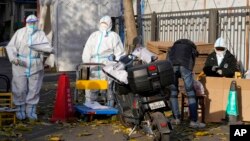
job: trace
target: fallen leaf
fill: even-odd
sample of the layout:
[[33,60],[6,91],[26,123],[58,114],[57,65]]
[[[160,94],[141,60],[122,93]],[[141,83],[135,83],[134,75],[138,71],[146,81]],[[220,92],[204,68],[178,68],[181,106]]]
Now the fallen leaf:
[[114,129],[116,130],[113,130],[113,134],[115,134],[120,132],[122,131],[118,129]]
[[49,126],[53,124],[50,123],[44,122],[41,122],[41,125]]
[[165,111],[164,114],[166,117],[171,117],[172,115],[172,111]]
[[216,135],[221,136],[225,135],[225,133],[216,133]]
[[31,131],[31,127],[26,126],[28,125],[22,124],[17,124],[15,128],[16,130],[21,131]]
[[52,137],[48,139],[50,140],[48,141],[60,141],[61,140],[60,137]]
[[0,131],[0,136],[13,137],[17,136],[16,135],[13,131]]
[[91,133],[87,132],[83,132],[76,135],[79,137],[86,136],[88,136],[93,135]]
[[225,137],[223,137],[221,138],[219,139],[223,141],[229,140]]
[[206,131],[200,131],[193,134],[196,136],[205,136],[210,135],[210,133]]
[[52,135],[48,135],[47,137],[49,141],[63,141],[62,136],[62,134],[54,134]]
[[107,120],[97,120],[94,122],[98,125],[103,124],[108,124],[110,122]]
[[197,138],[194,138],[195,139],[192,139],[196,141],[201,139]]
[[100,138],[104,137],[104,135],[98,135],[98,138]]

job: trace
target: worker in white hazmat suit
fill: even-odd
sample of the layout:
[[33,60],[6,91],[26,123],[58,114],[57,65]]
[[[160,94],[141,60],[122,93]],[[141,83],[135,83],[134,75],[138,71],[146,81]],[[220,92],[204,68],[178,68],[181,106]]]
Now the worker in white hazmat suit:
[[38,30],[37,26],[38,18],[34,15],[29,15],[26,20],[26,26],[16,31],[6,48],[8,53],[9,59],[12,64],[12,72],[13,76],[12,81],[12,90],[14,102],[18,110],[16,113],[16,117],[21,120],[25,119],[26,117],[32,120],[37,120],[36,107],[39,101],[39,96],[40,98],[39,92],[42,85],[44,73],[43,60],[43,54],[44,52],[52,54],[53,50],[45,35],[43,31]]
[[228,50],[228,46],[227,41],[223,38],[221,37],[217,39],[214,45],[214,51],[208,55],[207,59],[204,66],[203,70],[206,75],[206,76],[221,77],[227,77],[231,78],[234,77],[235,73],[235,72],[239,71],[239,66],[238,68],[237,60],[233,54]]
[[[118,59],[123,55],[125,55],[124,47],[118,34],[112,31],[111,32],[112,25],[112,21],[110,16],[105,16],[100,19],[99,26],[99,30],[92,33],[88,39],[86,43],[83,51],[82,58],[83,63],[99,63],[108,64],[109,62],[108,57],[112,54],[116,56],[116,59]],[[103,80],[107,80],[107,76],[103,73],[101,68],[99,67],[91,67],[90,70],[90,79],[94,79],[99,80],[97,79]],[[95,101],[99,92],[98,90],[86,90],[85,93],[85,102]],[[106,92],[108,102],[107,105],[109,106],[113,106],[113,95],[110,89]]]

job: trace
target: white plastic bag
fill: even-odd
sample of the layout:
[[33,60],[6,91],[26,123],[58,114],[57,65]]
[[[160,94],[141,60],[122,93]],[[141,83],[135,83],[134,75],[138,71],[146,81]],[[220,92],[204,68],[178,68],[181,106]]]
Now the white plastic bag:
[[202,83],[200,81],[196,80],[195,79],[193,84],[196,94],[200,94],[204,95],[205,93],[204,87]]
[[246,79],[250,79],[250,70],[246,70],[248,71],[244,74],[244,78]]
[[143,47],[139,47],[135,48],[135,49],[132,54],[136,56],[141,60],[147,63],[149,63],[153,60],[151,60],[152,56],[155,56],[156,58],[157,55],[149,51],[147,48]]
[[126,84],[128,84],[128,82],[127,78],[128,74],[125,70],[124,64],[123,64],[119,62],[117,63],[113,63],[112,65],[112,63],[107,65],[102,69],[105,74],[107,74],[107,76],[116,81],[119,83]]

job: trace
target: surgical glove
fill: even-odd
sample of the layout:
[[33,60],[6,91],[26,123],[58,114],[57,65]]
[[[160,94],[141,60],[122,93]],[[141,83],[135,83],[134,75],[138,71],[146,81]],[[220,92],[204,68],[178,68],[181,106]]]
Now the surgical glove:
[[30,104],[26,105],[26,116],[31,120],[37,120],[36,107],[36,105],[28,105]]
[[217,66],[213,66],[212,69],[212,71],[216,71],[219,67]]
[[18,65],[18,59],[14,59],[10,62],[16,65]]
[[26,62],[19,59],[17,59],[19,67],[20,66],[27,67],[27,66]]
[[222,70],[220,69],[219,68],[216,72],[221,75],[222,75]]
[[25,109],[25,105],[16,105],[17,109],[16,114],[17,119],[22,120],[24,120],[26,118]]

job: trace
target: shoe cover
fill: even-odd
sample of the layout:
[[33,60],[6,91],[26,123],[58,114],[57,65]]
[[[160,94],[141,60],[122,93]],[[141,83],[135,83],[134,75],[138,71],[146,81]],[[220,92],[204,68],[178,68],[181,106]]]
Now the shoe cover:
[[36,105],[27,105],[26,108],[26,115],[29,119],[33,120],[37,120],[36,107]]
[[17,119],[22,120],[24,120],[26,118],[25,111],[25,105],[17,105],[17,109],[19,110],[16,111],[16,115]]

